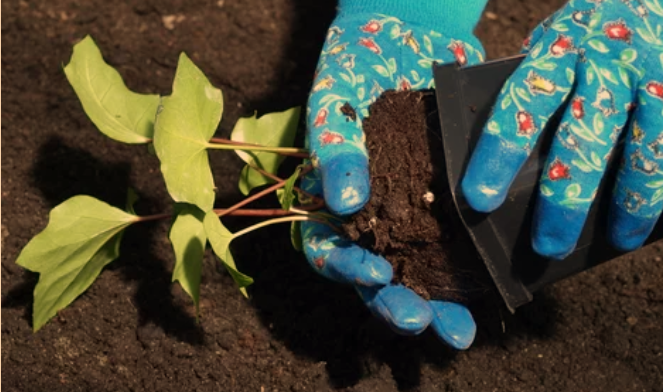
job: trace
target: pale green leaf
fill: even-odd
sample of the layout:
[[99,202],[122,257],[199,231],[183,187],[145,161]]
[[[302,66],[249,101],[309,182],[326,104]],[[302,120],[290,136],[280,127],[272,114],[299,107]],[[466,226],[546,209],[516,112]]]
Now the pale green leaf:
[[100,51],[89,35],[74,46],[73,54],[69,63],[63,68],[69,82],[72,86],[82,105],[85,112],[98,129],[107,136],[115,140],[126,143],[144,143],[149,142],[153,135],[155,118],[159,101],[159,95],[133,93],[127,88],[118,72],[104,61]]
[[391,58],[387,61],[389,72],[392,74],[396,73],[397,69],[396,61],[395,58]]
[[433,64],[433,61],[424,59],[421,59],[417,62],[419,66],[424,68],[428,70],[428,69],[432,68]]
[[421,80],[421,76],[419,74],[416,70],[411,70],[410,73],[414,81],[417,82],[420,80]]
[[646,183],[646,185],[649,188],[653,188],[655,189],[663,187],[663,180],[656,180]]
[[595,134],[600,135],[604,130],[604,122],[602,118],[601,112],[597,112],[594,116],[593,121],[593,126]]
[[594,80],[595,74],[592,68],[588,68],[586,72],[586,75],[587,85],[591,85]]
[[628,74],[623,68],[619,67],[618,69],[618,73],[620,78],[622,82],[626,87],[631,88],[632,85]]
[[548,62],[545,62],[541,63],[537,63],[533,64],[535,68],[537,68],[542,70],[551,71],[556,69],[557,68],[557,64],[556,63]]
[[651,44],[655,43],[656,39],[652,34],[645,29],[641,27],[637,27],[636,29],[637,33],[641,36],[642,39]]
[[212,210],[205,215],[204,222],[205,232],[215,254],[219,257],[244,296],[249,297],[245,288],[254,282],[252,278],[238,271],[233,257],[229,247],[231,242],[234,238],[232,233],[223,225],[217,215]]
[[565,191],[565,196],[568,198],[576,198],[580,195],[581,191],[581,187],[580,184],[575,183],[568,186]]
[[[233,141],[270,147],[289,147],[293,146],[300,114],[300,107],[295,107],[282,112],[269,113],[257,118],[255,114],[251,117],[238,119],[230,137]],[[243,169],[240,176],[239,187],[243,194],[248,194],[253,188],[274,182],[273,180],[250,168],[250,164],[272,174],[276,174],[280,165],[286,157],[282,155],[270,152],[254,151],[236,151],[237,155],[248,164]]]
[[295,195],[293,191],[295,184],[299,177],[301,170],[301,166],[298,166],[294,173],[288,178],[283,188],[282,187],[282,192],[278,192],[279,201],[283,209],[287,211],[291,208],[295,199]]
[[175,218],[170,229],[169,236],[175,255],[175,265],[172,276],[172,281],[178,281],[184,290],[192,299],[196,309],[196,315],[198,315],[199,309],[199,298],[203,259],[205,247],[207,240],[206,234],[203,222],[205,215],[198,207],[188,204],[178,204],[175,208]]
[[401,31],[400,27],[398,24],[394,24],[390,32],[390,37],[393,39],[397,38],[400,35]]
[[491,121],[487,124],[487,128],[486,129],[488,133],[493,134],[499,134],[500,132],[500,128],[499,124],[495,121]]
[[603,76],[604,77],[612,83],[616,85],[620,84],[619,83],[612,72],[610,70],[603,68],[601,68],[600,71]]
[[586,173],[592,172],[593,171],[592,167],[587,164],[583,161],[574,159],[574,160],[571,161],[572,164],[582,171]]
[[340,75],[340,77],[345,81],[350,84],[352,84],[352,81],[350,77],[346,74],[342,72],[338,74]]
[[372,68],[379,74],[384,77],[390,77],[390,73],[389,72],[384,66],[378,65],[373,65]]
[[556,23],[551,26],[552,29],[557,31],[560,32],[565,32],[569,30],[569,29],[565,24],[561,23]]
[[554,192],[547,186],[543,184],[540,185],[540,190],[543,195],[548,197],[554,195]]
[[532,50],[529,55],[531,59],[536,59],[539,55],[543,47],[543,44],[540,42],[535,45],[535,46]]
[[598,40],[594,39],[595,40],[590,40],[588,43],[590,47],[591,47],[595,50],[602,53],[607,53],[609,52],[609,48],[602,42]]
[[524,89],[520,87],[517,87],[515,90],[518,96],[519,96],[524,100],[528,102],[530,102],[530,96],[528,92]]
[[33,319],[33,330],[37,331],[60,310],[67,306],[90,286],[104,267],[118,256],[122,230],[131,224],[137,221],[136,217],[89,196],[75,196],[55,207],[50,213],[49,222],[46,228],[32,239],[22,251],[17,260],[17,264],[31,271],[40,273],[40,278],[34,292]]
[[652,206],[662,200],[663,200],[663,188],[659,188],[653,195],[650,204],[650,206]]
[[423,38],[424,45],[430,56],[433,56],[433,47],[432,43],[430,39],[427,35],[424,35]]
[[620,55],[620,60],[627,63],[632,63],[637,57],[637,51],[631,48],[627,48],[622,51]]
[[593,163],[598,167],[602,166],[602,162],[600,158],[596,152],[592,151],[591,154],[591,158]]
[[511,104],[512,103],[512,99],[510,95],[508,95],[504,97],[501,103],[501,109],[504,110],[508,108]]
[[572,85],[574,83],[575,77],[575,71],[574,71],[570,68],[567,67],[566,70],[566,76],[568,83]]
[[215,199],[214,184],[207,153],[208,142],[215,132],[223,111],[223,100],[221,90],[214,88],[205,76],[183,52],[180,56],[171,96],[164,98],[156,122],[154,140],[155,149],[161,162],[161,168],[168,191],[175,201],[193,204],[205,211],[211,210]]
[[365,97],[365,88],[363,87],[361,87],[357,89],[357,98],[361,101],[363,101]]

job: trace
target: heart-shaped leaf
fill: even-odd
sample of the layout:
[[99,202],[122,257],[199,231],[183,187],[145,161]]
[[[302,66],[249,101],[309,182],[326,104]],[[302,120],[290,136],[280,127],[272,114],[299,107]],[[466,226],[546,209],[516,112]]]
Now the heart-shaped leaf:
[[147,143],[152,139],[154,128],[154,122],[159,102],[159,95],[133,93],[127,88],[118,72],[104,61],[100,51],[89,35],[74,46],[73,54],[69,63],[63,68],[69,82],[72,86],[80,101],[85,112],[98,129],[107,136],[115,140],[126,143]]
[[172,277],[172,281],[178,281],[182,287],[189,295],[193,300],[196,310],[197,316],[199,311],[199,298],[203,256],[207,239],[206,233],[203,222],[205,215],[200,209],[195,206],[188,204],[178,204],[175,208],[176,215],[170,230],[169,236],[175,255],[175,265]]
[[[238,119],[230,137],[233,141],[270,147],[289,147],[293,146],[300,114],[300,107],[295,107],[282,112],[270,113],[257,118],[255,114],[251,117]],[[273,180],[250,168],[249,164],[255,166],[269,173],[276,174],[279,166],[284,161],[284,156],[272,152],[254,151],[236,151],[239,157],[247,163],[240,175],[239,188],[244,195],[248,194],[253,188],[273,182]]]
[[222,224],[218,216],[212,210],[205,215],[204,221],[204,225],[207,236],[214,252],[221,260],[223,264],[239,287],[244,296],[249,297],[245,288],[254,282],[252,278],[238,271],[233,257],[229,247],[231,242],[234,238],[233,234]]
[[31,271],[40,273],[39,281],[34,291],[33,330],[37,331],[60,310],[67,306],[90,286],[104,267],[119,255],[119,246],[123,229],[137,221],[137,217],[89,196],[75,196],[58,205],[51,211],[48,225],[44,230],[33,238],[22,251],[17,260],[17,264]]
[[154,139],[155,150],[161,162],[161,168],[169,194],[175,201],[193,204],[206,212],[212,209],[215,197],[214,184],[207,153],[208,142],[215,132],[221,118],[223,107],[222,91],[213,87],[201,70],[196,67],[183,52],[180,56],[171,96],[163,98],[161,107],[156,119]]

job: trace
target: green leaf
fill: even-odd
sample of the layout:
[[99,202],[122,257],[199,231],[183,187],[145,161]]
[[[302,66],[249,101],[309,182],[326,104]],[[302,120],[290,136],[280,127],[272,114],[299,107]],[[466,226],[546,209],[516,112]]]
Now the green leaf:
[[495,121],[490,121],[487,125],[487,132],[495,135],[500,133],[500,128],[499,124]]
[[653,188],[655,189],[663,187],[663,180],[656,180],[646,183],[646,185],[649,188]]
[[389,58],[387,62],[390,73],[392,74],[396,73],[397,69],[395,58]]
[[565,24],[561,23],[556,23],[551,26],[552,29],[557,31],[560,32],[565,32],[569,30],[569,29]]
[[622,51],[620,55],[620,60],[627,63],[632,63],[637,57],[637,51],[631,48],[627,48]]
[[223,225],[217,215],[212,210],[205,215],[204,221],[204,225],[207,236],[215,254],[219,257],[244,296],[249,297],[245,288],[254,282],[252,278],[238,271],[234,259],[230,250],[229,246],[234,237],[232,233]]
[[663,8],[659,3],[658,1],[654,0],[655,1],[649,0],[644,0],[645,3],[650,10],[660,16],[663,16]]
[[125,211],[133,215],[137,215],[134,209],[134,204],[139,200],[139,196],[138,195],[134,189],[130,187],[127,192],[127,197]]
[[365,88],[363,87],[361,87],[357,89],[357,98],[361,101],[363,101],[365,97]]
[[424,59],[421,59],[417,61],[419,66],[428,70],[428,69],[432,68],[433,64],[433,61]]
[[430,39],[427,35],[424,35],[423,38],[424,45],[428,52],[430,56],[433,56],[433,47],[432,43]]
[[588,68],[586,72],[586,75],[587,85],[591,85],[594,80],[595,74],[592,68]]
[[600,158],[596,152],[592,151],[591,154],[591,158],[593,163],[598,167],[602,166],[602,162]]
[[570,128],[574,134],[585,140],[590,142],[594,142],[595,141],[593,136],[589,131],[582,127],[579,127],[574,125],[570,125]]
[[78,97],[87,115],[99,130],[107,136],[115,140],[126,143],[148,143],[152,137],[154,130],[154,122],[159,102],[159,96],[134,93],[127,88],[118,72],[104,61],[100,51],[90,36],[86,36],[83,40],[74,46],[73,54],[69,63],[63,68],[68,80]]
[[46,228],[32,239],[22,251],[17,260],[17,264],[31,271],[41,274],[34,292],[33,321],[33,330],[37,331],[60,310],[67,306],[90,286],[104,267],[118,256],[122,230],[131,224],[137,221],[136,217],[89,196],[75,196],[55,207],[50,213],[49,223]]
[[410,73],[414,81],[417,82],[420,80],[421,80],[421,78],[419,74],[416,70],[411,70]]
[[590,40],[588,43],[590,47],[591,47],[597,51],[603,53],[607,53],[609,52],[609,48],[602,42],[598,40],[594,39],[595,40]]
[[586,173],[592,172],[593,170],[594,169],[583,161],[574,159],[574,160],[571,161],[572,164],[582,171]]
[[554,195],[554,192],[547,186],[543,184],[540,185],[540,190],[543,195],[548,197]]
[[400,35],[401,31],[400,27],[398,24],[394,24],[392,28],[391,27],[390,35],[391,39],[395,39],[396,38]]
[[593,126],[595,134],[600,135],[604,130],[604,122],[603,120],[600,112],[597,112],[594,117],[593,120]]
[[652,34],[645,29],[641,27],[637,27],[636,29],[637,33],[641,36],[642,39],[651,44],[655,43],[656,39]]
[[373,65],[372,68],[379,74],[384,77],[390,77],[389,71],[383,66],[379,65]]
[[361,74],[356,76],[357,83],[363,83],[365,82],[365,78],[363,74]]
[[221,90],[214,88],[205,76],[183,52],[180,56],[173,87],[172,95],[164,98],[156,122],[154,140],[155,149],[161,162],[161,168],[168,191],[174,201],[194,204],[204,211],[211,210],[215,199],[214,184],[207,153],[208,142],[215,132],[223,111],[223,100]]
[[581,187],[580,184],[575,183],[568,186],[565,191],[565,195],[566,197],[571,199],[576,198],[580,195],[581,191]]
[[[246,118],[239,118],[230,136],[233,141],[271,147],[289,147],[293,146],[300,114],[300,107],[295,107],[285,111],[266,114],[258,118],[254,116]],[[253,188],[274,182],[273,180],[252,169],[249,165],[255,166],[271,174],[276,174],[280,165],[286,157],[282,155],[269,152],[240,151],[236,150],[237,155],[248,164],[242,170],[239,183],[239,188],[243,194],[247,195]]]
[[575,78],[575,71],[567,67],[566,70],[566,77],[569,84],[573,85]]
[[501,109],[504,110],[508,108],[511,104],[512,103],[512,99],[510,95],[506,95],[508,96],[505,96],[501,103]]
[[589,28],[592,29],[596,27],[601,21],[602,17],[603,14],[600,12],[593,12],[591,16],[588,25]]
[[293,174],[287,180],[284,187],[282,188],[282,192],[278,192],[279,201],[281,205],[284,210],[290,210],[295,199],[295,195],[293,191],[295,184],[299,177],[301,170],[301,166],[298,166]]
[[663,200],[663,188],[659,189],[655,192],[654,193],[650,202],[650,206],[652,206],[662,200]]
[[626,87],[631,88],[631,82],[628,73],[621,67],[618,68],[618,73],[620,78],[622,82]]
[[518,96],[519,96],[524,100],[528,102],[530,102],[530,96],[528,92],[524,89],[519,87],[515,89],[515,90]]
[[543,70],[551,71],[556,69],[557,68],[557,64],[556,63],[548,62],[544,62],[542,63],[535,63],[534,66],[535,68]]
[[290,235],[291,233],[291,242],[293,246],[294,249],[298,251],[302,251],[303,247],[302,240],[301,226],[301,222],[299,221],[293,221],[291,224]]
[[184,290],[193,300],[196,310],[196,316],[199,312],[199,297],[203,258],[207,238],[203,222],[205,215],[198,207],[188,204],[176,204],[175,211],[176,215],[170,230],[169,236],[175,255],[175,265],[172,276],[172,282],[178,281]]
[[536,59],[539,55],[543,47],[543,46],[542,42],[537,43],[535,46],[532,50],[529,55],[531,59]]
[[620,84],[619,83],[612,72],[610,70],[603,68],[601,68],[600,71],[603,76],[611,82],[616,85]]
[[339,74],[343,80],[350,84],[352,84],[352,81],[350,77],[346,74],[342,72]]

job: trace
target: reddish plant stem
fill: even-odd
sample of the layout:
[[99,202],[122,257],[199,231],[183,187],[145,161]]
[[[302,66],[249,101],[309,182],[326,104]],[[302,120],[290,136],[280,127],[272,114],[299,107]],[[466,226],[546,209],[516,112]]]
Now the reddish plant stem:
[[[228,209],[216,209],[214,210],[217,215],[222,214],[226,216],[243,216],[266,217],[274,217],[294,215],[295,213],[281,209],[240,209],[226,213]],[[170,213],[162,213],[158,214],[138,217],[138,222],[144,222],[164,219],[174,216]]]
[[[312,205],[302,206],[297,207],[303,210],[309,210],[310,207],[317,207],[316,210],[324,207],[325,203],[324,200],[305,191],[297,187],[293,187],[293,189],[309,198],[314,201]],[[255,170],[267,177],[275,181],[280,182],[285,180],[254,165],[249,164],[250,167]],[[302,170],[299,177],[302,177],[311,170],[309,168],[306,173]]]
[[[251,146],[260,146],[259,144],[240,142],[234,141],[229,139],[219,138],[212,138],[208,141],[211,143],[222,144],[236,145]],[[304,159],[310,158],[309,154],[303,153],[296,153],[280,152],[276,152],[281,155],[299,158]]]

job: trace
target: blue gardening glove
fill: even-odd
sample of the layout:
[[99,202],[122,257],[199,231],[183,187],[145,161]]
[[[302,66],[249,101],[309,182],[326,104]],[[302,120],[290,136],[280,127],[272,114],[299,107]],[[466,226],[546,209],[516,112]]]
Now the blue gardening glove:
[[524,45],[529,54],[505,85],[470,161],[462,186],[465,197],[474,209],[484,212],[492,211],[501,205],[514,178],[531,151],[547,121],[560,106],[567,105],[555,137],[541,181],[534,217],[532,244],[537,254],[561,260],[574,250],[607,163],[618,141],[623,135],[625,145],[608,221],[609,239],[616,248],[626,251],[640,247],[653,229],[663,207],[663,104],[663,6],[660,0],[576,0],[570,2],[536,28]]
[[[433,62],[443,63],[456,61],[462,65],[480,62],[483,57],[481,45],[471,33],[487,0],[424,0],[415,2],[404,0],[340,0],[338,16],[329,29],[319,63],[308,105],[308,127],[307,142],[312,154],[313,171],[305,177],[302,186],[311,193],[323,196],[330,211],[341,216],[358,212],[369,199],[370,189],[367,152],[365,148],[362,121],[368,114],[368,108],[385,89],[425,89],[434,87],[431,69]],[[373,313],[388,323],[396,332],[408,335],[419,334],[430,324],[444,341],[459,349],[467,348],[472,343],[476,328],[470,312],[462,305],[440,301],[426,301],[403,285],[391,285],[392,267],[386,260],[348,241],[329,227],[315,222],[303,222],[302,227],[304,251],[311,266],[322,275],[337,281],[354,285],[363,300]]]

